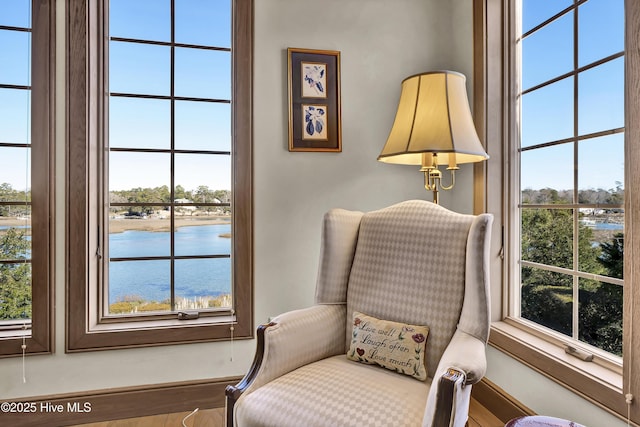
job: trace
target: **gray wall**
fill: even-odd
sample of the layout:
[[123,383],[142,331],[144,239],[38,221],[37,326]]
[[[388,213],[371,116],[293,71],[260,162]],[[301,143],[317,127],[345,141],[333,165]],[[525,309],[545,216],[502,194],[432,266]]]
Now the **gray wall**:
[[[319,227],[323,213],[333,207],[361,210],[375,209],[409,198],[430,198],[423,188],[423,179],[417,167],[378,163],[376,159],[385,142],[394,118],[402,80],[407,76],[424,71],[451,67],[451,38],[442,36],[451,30],[442,16],[449,16],[448,2],[416,0],[389,1],[383,0],[355,1],[333,0],[323,1],[319,10],[313,9],[314,1],[258,0],[256,4],[255,87],[254,123],[255,127],[255,171],[256,315],[259,322],[284,310],[311,305],[313,301],[315,273],[319,251]],[[286,47],[337,50],[341,51],[343,153],[292,153],[287,150]],[[311,10],[317,13],[312,25],[307,18]]]

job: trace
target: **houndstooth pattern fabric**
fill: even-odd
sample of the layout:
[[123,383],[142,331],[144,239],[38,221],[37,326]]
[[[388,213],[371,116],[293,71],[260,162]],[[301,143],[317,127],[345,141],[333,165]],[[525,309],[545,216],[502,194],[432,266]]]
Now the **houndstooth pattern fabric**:
[[316,289],[316,303],[346,303],[346,296],[347,284],[357,241],[359,225],[363,213],[350,211],[342,209],[333,209],[326,214],[323,221],[321,251],[319,268]]
[[421,426],[430,383],[420,381],[371,365],[366,365],[348,361],[344,355],[340,355],[307,365],[277,379],[248,395],[243,395],[236,404],[235,417],[237,424],[244,427],[370,427]]
[[484,343],[488,342],[490,323],[489,267],[489,235],[493,218],[490,214],[481,214],[475,219],[469,232],[467,247],[466,278],[465,297],[458,329],[477,338]]
[[344,353],[352,332],[352,315],[354,310],[382,319],[430,327],[427,343],[427,368],[429,377],[438,377],[450,366],[465,373],[466,380],[458,383],[453,397],[456,407],[452,426],[462,426],[467,418],[471,385],[480,380],[486,370],[485,346],[489,329],[488,288],[488,241],[492,219],[490,215],[475,216],[456,214],[429,202],[410,201],[366,214],[335,209],[327,214],[323,226],[321,261],[316,290],[316,306],[287,313],[275,319],[278,324],[265,330],[265,346],[261,364],[245,378],[250,384],[234,405],[234,426],[267,427],[432,426],[436,408],[437,382],[432,386],[429,378],[424,382],[374,366],[348,361]]
[[[354,310],[382,319],[429,326],[430,334],[427,343],[427,369],[429,377],[433,377],[441,356],[454,333],[459,320],[465,291],[465,265],[468,233],[475,216],[458,214],[430,202],[413,200],[405,202],[377,211],[366,213],[361,220],[358,240],[347,291],[347,319],[351,319]],[[347,344],[351,336],[352,325],[346,324]]]
[[281,376],[299,367],[321,359],[345,352],[343,335],[345,320],[345,305],[317,305],[309,308],[288,312],[273,319],[275,325],[268,328],[265,332],[265,340],[264,359],[256,379],[244,392],[247,394],[276,378]]

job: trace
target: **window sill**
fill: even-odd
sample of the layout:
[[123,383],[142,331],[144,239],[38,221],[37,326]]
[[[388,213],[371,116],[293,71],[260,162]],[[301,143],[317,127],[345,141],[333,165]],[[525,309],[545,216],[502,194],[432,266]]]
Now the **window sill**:
[[[70,353],[101,350],[183,344],[201,342],[227,341],[253,338],[252,322],[249,311],[233,316],[213,316],[187,320],[169,319],[156,319],[144,321],[101,323],[87,320],[86,323],[67,322],[66,352]],[[81,307],[83,314],[86,307]]]
[[552,339],[543,339],[540,335],[528,330],[526,326],[513,319],[507,319],[492,324],[489,344],[519,361],[606,411],[626,420],[627,409],[623,389],[622,367],[609,360],[596,356],[593,362],[587,362],[566,353],[564,346]]
[[214,326],[231,326],[236,325],[237,321],[235,316],[228,315],[226,316],[203,316],[196,319],[180,320],[176,318],[168,319],[155,319],[128,321],[120,320],[111,318],[109,322],[96,323],[91,326],[89,332],[99,332],[142,329],[157,329],[183,327]]
[[0,340],[13,339],[18,339],[29,338],[31,337],[31,333],[30,329],[26,330],[20,329],[10,329],[8,330],[0,330]]
[[26,321],[0,321],[0,340],[5,339],[19,339],[32,337],[31,336],[32,323],[30,319]]

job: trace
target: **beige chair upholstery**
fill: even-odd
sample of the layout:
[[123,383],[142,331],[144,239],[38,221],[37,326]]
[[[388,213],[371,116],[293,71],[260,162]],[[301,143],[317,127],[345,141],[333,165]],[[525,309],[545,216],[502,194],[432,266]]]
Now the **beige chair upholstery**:
[[[335,209],[325,214],[315,306],[286,313],[258,328],[258,349],[251,370],[240,383],[227,389],[227,424],[239,427],[284,427],[463,426],[467,420],[471,386],[483,377],[486,367],[485,348],[489,333],[488,254],[492,215],[462,215],[426,201],[407,201],[376,211],[365,213]],[[357,363],[346,358],[352,334],[352,315],[355,310],[377,318],[430,327],[426,350],[428,379],[423,381],[376,366]]]

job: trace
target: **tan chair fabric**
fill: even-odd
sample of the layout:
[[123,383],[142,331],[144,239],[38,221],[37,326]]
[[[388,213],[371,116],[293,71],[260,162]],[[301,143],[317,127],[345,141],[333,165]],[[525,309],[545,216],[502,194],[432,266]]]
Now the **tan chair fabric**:
[[238,425],[292,427],[397,427],[421,427],[430,382],[421,382],[407,376],[398,374],[380,367],[355,363],[347,360],[345,355],[339,355],[307,365],[275,380],[246,397],[236,411]]
[[[485,348],[489,330],[488,254],[492,215],[461,215],[426,201],[408,201],[377,211],[365,213],[335,209],[327,213],[324,220],[315,306],[280,315],[264,333],[264,351],[259,365],[254,366],[243,392],[233,406],[234,425],[239,427],[336,426],[433,426],[439,378],[450,368],[458,368],[465,376],[454,385],[452,427],[464,426],[467,418],[471,385],[480,380],[486,371]],[[427,346],[428,378],[425,382],[372,365],[366,365],[347,360],[345,354],[352,332],[352,314],[354,310],[382,319],[429,326],[430,330]]]
[[345,318],[345,305],[317,305],[308,308],[285,313],[273,319],[274,325],[266,330],[265,335],[264,361],[261,365],[257,378],[244,393],[248,394],[275,379],[307,364],[335,355],[345,353],[343,338]]
[[[460,316],[465,290],[465,265],[467,242],[470,228],[475,216],[454,214],[443,207],[431,204],[427,210],[423,201],[410,201],[402,204],[366,214],[362,217],[356,251],[347,290],[347,319],[351,318],[354,310],[382,319],[411,324],[428,326],[430,330],[426,351],[428,375],[432,377],[442,354],[454,333]],[[346,324],[346,341],[350,341],[352,325]]]
[[363,213],[349,211],[342,209],[334,209],[325,214],[322,232],[321,255],[316,286],[316,304],[346,303],[347,286],[357,243],[360,223]]

